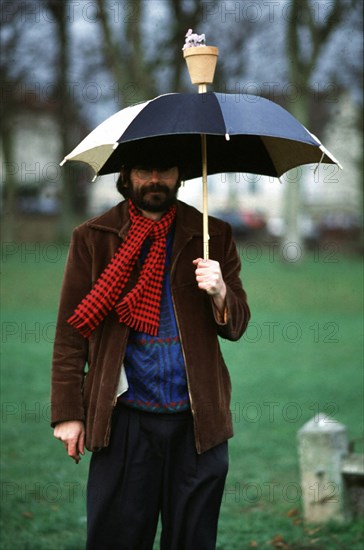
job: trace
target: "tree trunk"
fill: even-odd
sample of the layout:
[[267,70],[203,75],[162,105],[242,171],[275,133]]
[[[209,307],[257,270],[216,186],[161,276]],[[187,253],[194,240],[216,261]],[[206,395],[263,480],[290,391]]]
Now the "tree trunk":
[[142,28],[143,18],[143,11],[145,8],[145,3],[140,0],[135,0],[133,4],[133,16],[124,18],[124,26],[119,29],[116,37],[108,18],[106,4],[105,0],[97,0],[98,12],[98,18],[100,22],[103,35],[104,45],[104,54],[118,90],[118,96],[120,99],[120,107],[124,107],[130,103],[135,103],[149,99],[153,97],[158,93],[153,78],[153,71],[147,65],[142,40],[143,32]]
[[[290,7],[290,15],[287,25],[287,31],[286,44],[289,58],[288,69],[288,79],[291,86],[298,98],[290,102],[290,111],[304,126],[308,127],[310,122],[310,80],[317,63],[321,50],[326,44],[330,36],[340,23],[341,18],[346,8],[344,0],[333,0],[329,16],[325,10],[325,16],[322,21],[315,11],[315,7],[305,0],[292,0]],[[283,257],[292,262],[297,256],[302,257],[303,249],[303,240],[299,225],[299,217],[301,213],[301,193],[299,177],[292,181],[288,178],[285,196],[284,214],[285,218],[285,234],[283,240]],[[304,34],[306,41],[301,38]]]
[[16,189],[18,181],[17,173],[18,169],[14,156],[14,142],[13,144],[14,133],[11,122],[11,115],[4,113],[2,108],[0,128],[0,134],[2,143],[3,157],[3,184],[4,186],[2,210],[2,240],[8,243],[13,242],[16,238]]
[[[74,106],[67,85],[69,77],[69,53],[68,46],[69,42],[67,16],[67,0],[63,2],[57,2],[49,1],[48,8],[52,13],[56,23],[56,27],[58,46],[58,68],[56,76],[57,102],[57,108],[56,117],[58,124],[61,141],[61,145],[60,158],[62,158],[72,150],[72,128],[74,124]],[[72,179],[72,168],[66,163],[61,172],[62,181],[61,194],[61,210],[58,231],[58,239],[63,240],[68,239],[71,230],[77,221],[75,212],[76,192],[76,184]]]
[[[286,188],[284,196],[284,208],[285,232],[282,244],[282,254],[285,260],[293,262],[302,258],[304,251],[304,241],[300,226],[300,217],[302,214],[302,184],[300,176],[300,170],[293,170],[286,175],[284,184]],[[298,101],[292,103],[290,110],[291,114],[305,126],[309,127],[309,114],[310,108],[307,94]]]

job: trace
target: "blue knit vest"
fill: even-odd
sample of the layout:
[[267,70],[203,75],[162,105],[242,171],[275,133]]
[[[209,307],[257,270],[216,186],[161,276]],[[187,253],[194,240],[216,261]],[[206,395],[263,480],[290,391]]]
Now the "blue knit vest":
[[[172,228],[167,237],[165,268],[162,291],[160,323],[158,334],[155,338],[149,334],[131,330],[124,360],[124,366],[130,389],[119,398],[125,405],[144,410],[157,413],[171,413],[186,410],[190,407],[184,360],[173,305],[170,283],[170,269],[174,228]],[[144,261],[150,246],[148,238],[142,248],[140,261]]]

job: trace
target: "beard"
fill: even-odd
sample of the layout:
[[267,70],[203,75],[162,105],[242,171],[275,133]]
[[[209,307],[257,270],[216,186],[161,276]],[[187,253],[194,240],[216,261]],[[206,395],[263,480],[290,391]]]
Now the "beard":
[[165,212],[176,203],[178,191],[180,184],[178,181],[173,189],[162,183],[156,182],[136,189],[132,184],[129,187],[129,196],[135,206],[142,210],[155,213],[158,212]]

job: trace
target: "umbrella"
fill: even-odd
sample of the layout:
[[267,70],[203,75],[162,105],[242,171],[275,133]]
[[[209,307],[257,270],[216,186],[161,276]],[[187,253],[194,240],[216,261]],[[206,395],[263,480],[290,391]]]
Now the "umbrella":
[[[72,160],[85,162],[91,166],[97,175],[120,172],[121,165],[136,162],[171,162],[179,166],[183,179],[189,179],[201,176],[203,170],[208,174],[231,172],[242,172],[279,177],[287,171],[301,165],[313,163],[340,164],[315,137],[287,111],[277,104],[259,96],[243,94],[228,94],[213,92],[195,94],[170,93],[159,96],[151,100],[125,108],[108,118],[90,133],[61,163]],[[204,244],[209,240],[204,223]],[[207,211],[203,217],[207,221]]]

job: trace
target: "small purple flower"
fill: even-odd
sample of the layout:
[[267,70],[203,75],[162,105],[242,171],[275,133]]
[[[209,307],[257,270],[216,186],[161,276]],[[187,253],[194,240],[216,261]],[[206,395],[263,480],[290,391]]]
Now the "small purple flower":
[[185,43],[183,47],[183,50],[191,47],[204,46],[205,46],[205,34],[197,35],[199,34],[193,33],[192,29],[189,29],[186,34],[185,37]]

